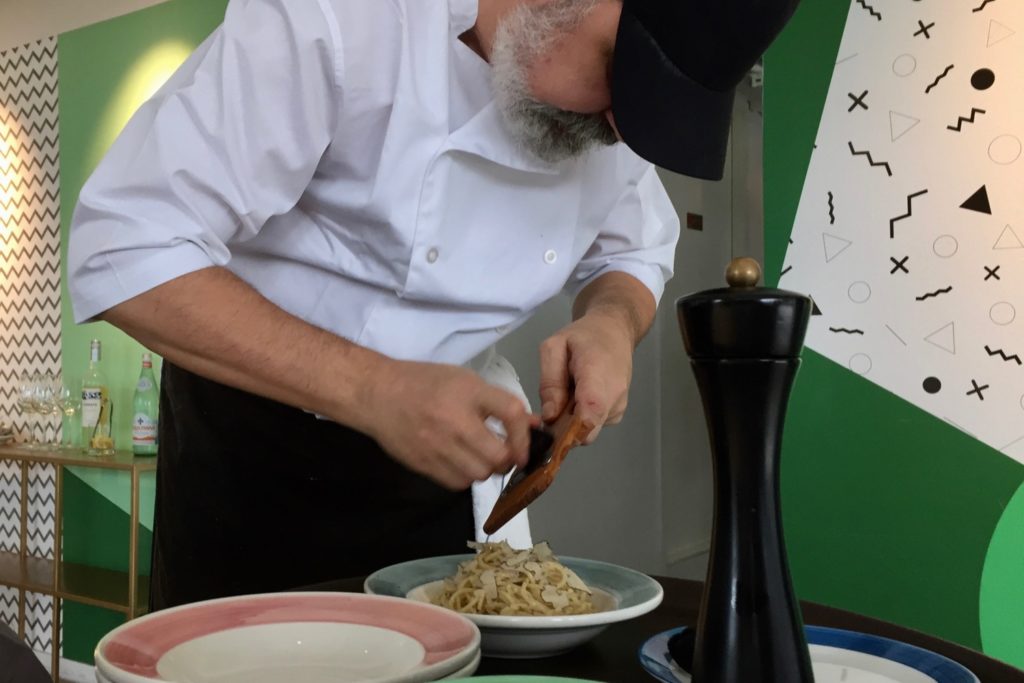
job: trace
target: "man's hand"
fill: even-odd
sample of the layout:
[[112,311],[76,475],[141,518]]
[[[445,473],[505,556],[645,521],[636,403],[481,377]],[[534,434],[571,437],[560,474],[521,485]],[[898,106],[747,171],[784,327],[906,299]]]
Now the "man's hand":
[[656,305],[650,291],[639,281],[624,273],[612,272],[597,279],[581,291],[574,303],[574,321],[542,343],[540,351],[541,368],[540,391],[543,421],[554,421],[571,403],[574,413],[595,426],[582,443],[590,444],[596,439],[603,425],[620,423],[626,409],[632,373],[632,357],[636,346],[653,322]]
[[[367,423],[361,427],[390,454],[407,467],[453,490],[465,489],[474,481],[485,479],[495,473],[508,471],[513,465],[522,466],[527,462],[531,426],[540,426],[540,417],[529,414],[520,399],[511,393],[490,385],[473,372],[460,367],[430,363],[385,360],[376,367],[372,386],[367,388]],[[504,424],[508,437],[503,442],[484,424],[491,415]]]
[[575,404],[574,413],[596,426],[584,439],[583,444],[593,443],[604,424],[615,424],[621,421],[627,406],[628,394],[632,373],[633,338],[615,318],[593,314],[578,319],[542,343],[540,350],[541,362],[540,394],[542,402],[542,418],[547,422],[555,420],[572,400]]

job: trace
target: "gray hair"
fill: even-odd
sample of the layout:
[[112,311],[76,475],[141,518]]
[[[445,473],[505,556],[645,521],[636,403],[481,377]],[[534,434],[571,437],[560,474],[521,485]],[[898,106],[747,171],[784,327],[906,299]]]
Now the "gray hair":
[[528,69],[563,36],[578,27],[582,20],[603,0],[552,0],[542,4],[520,4],[499,23],[491,55],[492,79],[497,104],[502,114],[508,132],[515,141],[544,161],[555,163],[579,156],[596,144],[610,145],[618,141],[615,132],[602,114],[584,114],[566,111],[539,101],[529,92]]

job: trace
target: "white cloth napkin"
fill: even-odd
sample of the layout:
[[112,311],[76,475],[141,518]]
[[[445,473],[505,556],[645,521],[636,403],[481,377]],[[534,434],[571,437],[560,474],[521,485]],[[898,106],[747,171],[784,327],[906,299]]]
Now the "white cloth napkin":
[[[533,546],[527,511],[522,511],[494,534],[489,536],[484,532],[482,527],[504,487],[507,475],[496,474],[484,481],[474,483],[472,487],[475,533],[477,542],[496,542],[504,540],[515,549],[527,549]],[[469,364],[487,382],[512,393],[521,399],[529,411],[530,403],[521,386],[514,368],[510,362],[492,348]],[[505,437],[504,425],[493,417],[488,419],[487,426],[499,436]]]

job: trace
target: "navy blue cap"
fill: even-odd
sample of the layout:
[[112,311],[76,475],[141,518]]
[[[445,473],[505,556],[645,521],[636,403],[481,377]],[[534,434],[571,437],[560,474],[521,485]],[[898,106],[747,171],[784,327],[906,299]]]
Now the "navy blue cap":
[[612,110],[617,127],[626,144],[640,156],[661,167],[696,178],[718,180],[723,176],[735,89],[789,20],[800,0],[624,0],[612,64]]

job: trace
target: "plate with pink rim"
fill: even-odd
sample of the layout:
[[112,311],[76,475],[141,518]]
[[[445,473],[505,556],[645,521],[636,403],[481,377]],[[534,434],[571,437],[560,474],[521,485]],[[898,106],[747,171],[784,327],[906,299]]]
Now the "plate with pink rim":
[[443,608],[396,598],[348,593],[309,593],[295,592],[232,597],[195,603],[157,612],[129,622],[106,634],[95,650],[97,674],[110,683],[363,683],[419,683],[472,672],[479,660],[480,632],[469,619]]

